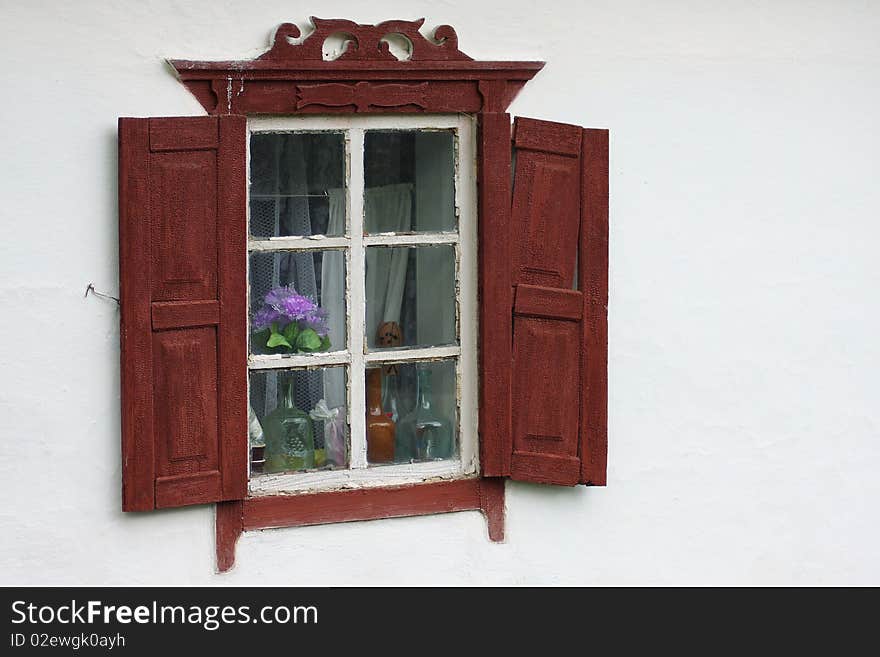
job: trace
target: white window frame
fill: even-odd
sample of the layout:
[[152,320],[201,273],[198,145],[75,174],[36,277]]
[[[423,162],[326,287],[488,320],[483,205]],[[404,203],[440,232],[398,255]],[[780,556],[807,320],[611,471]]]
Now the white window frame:
[[[447,115],[319,116],[248,117],[248,191],[250,195],[250,139],[253,132],[344,132],[346,177],[346,234],[342,237],[295,237],[249,238],[248,253],[263,251],[303,251],[337,249],[346,252],[346,310],[348,317],[346,349],[316,354],[276,355],[248,355],[249,371],[272,369],[303,369],[337,365],[347,366],[347,418],[350,440],[349,469],[310,472],[249,475],[250,496],[308,493],[325,490],[402,485],[440,479],[454,479],[478,476],[478,365],[476,132],[474,116],[462,114]],[[458,232],[363,235],[364,137],[366,130],[453,130],[455,137],[455,209],[458,216]],[[455,246],[459,345],[453,346],[399,349],[367,352],[365,336],[365,249],[369,246],[410,246],[444,244]],[[367,466],[365,365],[369,364],[410,362],[427,360],[457,360],[456,374],[459,450],[459,458],[433,462]]]

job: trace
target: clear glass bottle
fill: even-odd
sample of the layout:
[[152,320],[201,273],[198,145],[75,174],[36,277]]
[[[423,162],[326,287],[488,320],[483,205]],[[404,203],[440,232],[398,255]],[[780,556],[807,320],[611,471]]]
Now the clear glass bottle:
[[387,416],[397,423],[400,418],[399,412],[398,391],[398,376],[396,372],[386,372],[383,378],[382,407]]
[[315,467],[315,458],[314,437],[311,418],[308,414],[297,407],[294,400],[294,384],[292,378],[284,383],[282,402],[274,411],[264,418],[263,429],[265,441],[264,468],[265,473],[306,470]]
[[[400,421],[399,382],[399,377],[395,367],[394,372],[387,374],[383,377],[383,391],[382,406],[386,415],[396,424]],[[396,431],[395,438],[393,462],[398,463],[404,463],[411,462],[415,457],[411,434],[406,434]]]
[[249,434],[250,458],[250,469],[252,474],[261,474],[263,471],[264,462],[265,442],[263,429],[261,424],[253,409],[249,403],[248,408]]
[[419,364],[417,368],[418,384],[418,396],[415,408],[398,422],[398,434],[403,434],[398,441],[405,445],[412,445],[413,458],[420,461],[446,459],[453,455],[454,445],[452,426],[448,420],[436,414],[432,408],[430,379],[431,372],[427,365]]
[[385,377],[385,399],[382,404],[386,409],[390,409],[389,416],[398,424],[397,433],[394,437],[394,463],[412,463],[416,457],[415,436],[411,427],[401,429],[400,424],[401,418],[400,413],[401,405],[399,397],[399,374],[392,374]]

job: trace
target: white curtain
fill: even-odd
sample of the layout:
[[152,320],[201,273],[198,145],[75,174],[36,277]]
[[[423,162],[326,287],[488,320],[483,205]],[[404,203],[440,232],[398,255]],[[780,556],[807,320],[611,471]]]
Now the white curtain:
[[[279,191],[286,190],[291,196],[282,200],[280,218],[283,235],[312,235],[312,225],[309,201],[309,172],[304,149],[286,140],[285,146],[279,154],[278,165],[279,174],[277,178]],[[328,302],[322,291],[319,299],[315,266],[315,255],[310,252],[288,252],[280,258],[280,284],[292,284],[298,292],[320,302],[322,307],[327,308]],[[315,407],[323,392],[320,371],[308,371],[295,374],[294,396],[298,407],[307,412]]]
[[[375,344],[375,337],[379,324],[390,321],[399,323],[406,277],[409,248],[368,248],[366,256],[366,330],[370,345]],[[365,215],[369,217],[371,225],[378,226],[378,232],[407,231],[411,229],[412,184],[398,184],[367,189],[365,196]],[[328,312],[329,335],[333,350],[344,349],[345,331],[347,320],[344,301],[345,290],[344,253],[340,251],[326,251],[323,257],[321,280],[323,306]],[[324,398],[330,408],[344,407],[345,382],[342,367],[326,371],[324,379]],[[345,224],[345,195],[343,189],[332,189],[328,191],[330,199],[330,213],[327,234],[343,234]],[[355,336],[354,343],[360,343],[359,337]]]
[[[409,248],[373,248],[366,248],[366,331],[369,346],[375,345],[378,327],[385,322],[399,322],[406,278]],[[369,218],[370,225],[376,227],[373,232],[410,232],[412,224],[412,184],[406,183],[366,189],[365,197],[365,217]]]
[[[406,278],[408,248],[367,248],[366,253],[366,330],[369,344],[373,346],[379,324],[390,321],[399,323]],[[365,217],[369,217],[370,225],[378,227],[377,232],[403,232],[411,230],[412,184],[399,184],[365,190]],[[347,318],[344,300],[345,290],[344,251],[326,251],[323,257],[321,280],[323,306],[328,312],[329,336],[333,350],[344,349],[345,329]],[[324,398],[330,410],[337,409],[340,416],[345,418],[346,390],[344,369],[338,366],[324,371]],[[343,234],[345,223],[345,195],[343,189],[330,189],[329,193],[330,203],[328,234]],[[353,343],[357,346],[361,341],[361,336],[354,336]],[[352,276],[365,275],[353,271]]]
[[[310,235],[312,223],[309,201],[308,168],[303,147],[280,138],[261,144],[256,160],[261,168],[258,178],[261,196],[251,199],[251,229],[257,235]],[[269,290],[280,285],[292,284],[299,293],[318,299],[318,279],[316,275],[314,254],[310,252],[282,252],[276,256],[264,256],[251,260],[251,302],[257,308]],[[344,348],[344,294],[342,290],[330,289],[329,294],[320,288],[320,303],[328,311],[334,350]],[[307,411],[312,409],[324,393],[321,371],[298,373],[295,377],[295,398],[298,406]],[[262,378],[262,384],[251,388],[251,405],[261,416],[270,413],[278,403],[278,372],[267,372]],[[341,265],[336,252],[325,252],[322,264],[322,284],[328,270]],[[340,335],[333,336],[333,329],[343,331]],[[252,433],[256,434],[258,425],[254,425]],[[341,279],[336,283],[345,285]]]
[[[345,275],[344,264],[345,256],[343,251],[325,251],[323,257],[321,276],[321,283],[323,306],[328,312],[329,337],[331,342],[331,351],[346,350],[345,337],[347,318],[345,303]],[[324,399],[330,409],[340,408],[344,416],[345,402],[345,375],[343,366],[324,370]],[[345,197],[343,189],[329,189],[329,217],[327,235],[344,235],[345,219]]]

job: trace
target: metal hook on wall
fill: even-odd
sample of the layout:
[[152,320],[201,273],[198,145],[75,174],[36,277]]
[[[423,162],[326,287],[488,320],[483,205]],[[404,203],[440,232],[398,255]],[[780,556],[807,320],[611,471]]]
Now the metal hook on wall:
[[87,298],[90,293],[96,296],[103,298],[110,299],[114,301],[120,306],[120,299],[111,295],[100,292],[96,290],[93,283],[89,283],[86,288],[84,298]]

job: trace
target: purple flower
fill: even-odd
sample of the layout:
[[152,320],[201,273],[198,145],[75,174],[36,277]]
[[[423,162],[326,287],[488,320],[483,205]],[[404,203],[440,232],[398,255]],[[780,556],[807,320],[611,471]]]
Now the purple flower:
[[308,313],[300,322],[301,328],[312,328],[321,337],[325,337],[329,332],[329,328],[327,324],[327,311],[317,307],[315,310]]
[[300,295],[294,294],[281,300],[275,307],[291,320],[302,320],[316,311],[318,306],[310,299]]
[[265,305],[255,312],[252,319],[252,325],[255,330],[262,330],[270,327],[272,323],[282,321],[283,315],[273,307]]
[[298,293],[292,285],[274,288],[266,294],[264,305],[254,313],[252,320],[253,329],[260,330],[270,327],[273,323],[277,323],[279,330],[291,322],[296,322],[301,330],[311,328],[321,337],[327,336],[329,330],[327,323],[327,312],[319,307],[313,299]]
[[291,285],[274,288],[267,293],[265,297],[265,303],[268,305],[277,306],[283,302],[284,300],[293,296],[300,296],[292,285]]

